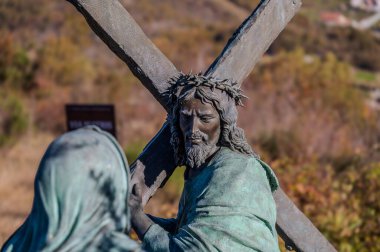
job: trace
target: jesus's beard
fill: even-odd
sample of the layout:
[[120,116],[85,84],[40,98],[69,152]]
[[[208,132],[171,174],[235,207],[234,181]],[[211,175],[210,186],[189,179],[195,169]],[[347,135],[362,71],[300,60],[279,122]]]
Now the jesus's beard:
[[211,145],[204,144],[200,144],[198,145],[194,145],[190,147],[186,147],[186,164],[191,168],[199,168],[206,160],[210,155],[213,149]]

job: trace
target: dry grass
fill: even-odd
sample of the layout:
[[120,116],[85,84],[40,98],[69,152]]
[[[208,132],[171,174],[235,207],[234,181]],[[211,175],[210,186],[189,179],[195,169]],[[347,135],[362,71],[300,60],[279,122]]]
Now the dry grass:
[[3,244],[10,235],[20,226],[31,209],[34,191],[33,186],[34,177],[41,157],[49,144],[53,138],[53,136],[49,134],[37,134],[30,133],[25,136],[13,146],[10,148],[0,150],[0,156],[2,157],[0,160],[0,244]]

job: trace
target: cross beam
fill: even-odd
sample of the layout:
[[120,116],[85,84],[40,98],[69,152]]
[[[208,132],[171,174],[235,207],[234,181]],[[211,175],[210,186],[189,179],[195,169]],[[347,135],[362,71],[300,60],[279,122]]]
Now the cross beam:
[[[128,65],[132,72],[153,95],[166,110],[170,109],[163,94],[170,84],[166,81],[179,73],[174,66],[155,46],[148,38],[130,15],[117,0],[68,0],[83,14],[89,25],[94,31],[116,55]],[[270,45],[279,34],[301,6],[301,0],[263,0],[248,18],[241,25],[228,42],[221,54],[208,69],[205,74],[221,79],[231,79],[241,84]],[[132,165],[132,183],[138,182],[143,184],[143,201],[145,205],[158,188],[164,184],[176,168],[172,149],[169,142],[170,132],[168,125],[164,123],[163,127],[154,138],[150,141],[136,161]],[[277,207],[277,228],[288,247],[300,251],[336,251],[333,247],[283,192],[280,188],[274,195]]]
[[215,76],[221,79],[230,79],[241,84],[251,72],[258,61],[296,13],[302,5],[301,0],[262,0],[255,10],[252,13],[240,26],[231,37],[222,52],[207,70],[205,74]]

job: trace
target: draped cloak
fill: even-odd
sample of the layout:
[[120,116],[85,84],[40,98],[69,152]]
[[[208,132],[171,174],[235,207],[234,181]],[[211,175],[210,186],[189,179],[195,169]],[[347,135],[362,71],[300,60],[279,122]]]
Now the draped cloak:
[[34,187],[35,194],[31,212],[20,228],[10,237],[1,250],[2,252],[71,251],[108,251],[112,252],[131,251],[139,251],[139,245],[122,232],[130,228],[130,218],[129,209],[126,202],[130,192],[128,163],[120,146],[112,136],[96,127],[92,126],[67,133],[55,140],[49,147],[42,159],[36,175]]
[[270,252],[279,250],[277,235],[275,227],[276,219],[276,207],[272,192],[278,188],[278,182],[273,172],[269,166],[255,157],[242,154],[233,151],[228,148],[222,147],[214,156],[210,162],[196,176],[186,180],[184,188],[179,205],[179,211],[176,219],[163,219],[155,217],[151,217],[155,223],[149,228],[144,237],[143,242],[144,249],[148,251],[260,251]]

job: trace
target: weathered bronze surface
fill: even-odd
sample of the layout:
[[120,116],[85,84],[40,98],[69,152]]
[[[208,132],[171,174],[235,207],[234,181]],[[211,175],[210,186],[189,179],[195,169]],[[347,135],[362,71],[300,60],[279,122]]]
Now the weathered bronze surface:
[[182,75],[171,81],[172,85],[168,92],[172,108],[168,115],[171,131],[171,143],[173,147],[177,165],[185,165],[187,169],[185,173],[186,182],[179,206],[179,211],[176,219],[167,220],[153,217],[144,216],[142,202],[142,196],[137,189],[132,198],[131,210],[133,226],[143,243],[144,248],[151,251],[279,251],[275,225],[276,219],[276,206],[272,192],[278,188],[277,180],[269,166],[260,161],[246,141],[243,130],[237,126],[237,112],[236,105],[241,104],[242,93],[235,83],[208,78],[198,75]]
[[130,177],[128,167],[123,150],[112,136],[96,127],[91,126],[67,133],[58,138],[49,146],[42,159],[37,172],[34,185],[35,192],[32,210],[23,224],[9,239],[2,248],[1,252],[24,251],[22,252],[51,251],[140,251],[139,245],[123,233],[125,228],[130,229],[130,215],[124,199],[128,198]]

